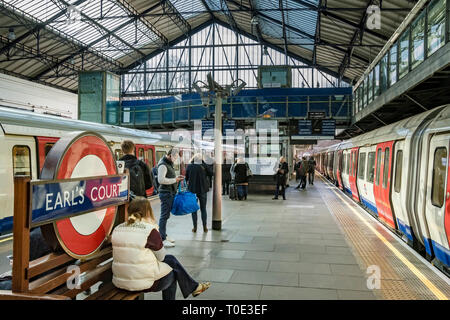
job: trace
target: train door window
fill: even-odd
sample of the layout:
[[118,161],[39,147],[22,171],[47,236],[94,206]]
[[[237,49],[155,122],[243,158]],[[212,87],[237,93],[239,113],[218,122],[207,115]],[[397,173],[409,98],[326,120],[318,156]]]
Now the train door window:
[[153,168],[154,166],[153,157],[153,153],[154,155],[153,149],[148,149],[148,163],[150,168]]
[[401,184],[402,170],[403,152],[402,150],[398,150],[396,155],[395,176],[394,189],[396,193],[399,193],[401,189]]
[[376,177],[375,184],[378,185],[379,185],[380,180],[380,176],[381,158],[382,150],[380,147],[377,151],[377,156],[376,173]]
[[156,151],[156,163],[158,163],[161,158],[164,157],[165,153],[165,151]]
[[387,148],[385,150],[384,162],[383,177],[383,188],[386,188],[387,186],[389,170],[389,160],[390,150],[391,149]]
[[116,158],[116,160],[118,160],[122,157],[123,153],[121,149],[115,149],[114,153]]
[[353,168],[352,174],[355,178],[356,176],[356,170],[357,168],[356,163],[357,157],[357,153],[355,150],[353,153],[353,165],[352,170]]
[[145,159],[144,150],[143,148],[139,148],[138,153],[138,159],[142,161],[146,160]]
[[347,174],[350,174],[350,153],[347,153]]
[[46,143],[44,147],[44,153],[46,157],[47,155],[51,149],[53,147],[54,143]]
[[30,150],[28,146],[14,146],[12,151],[13,159],[13,172],[14,176],[24,175],[25,176],[31,176],[31,165]]
[[366,157],[366,153],[360,153],[359,157],[358,174],[358,179],[360,179],[364,180],[365,167]]
[[444,147],[440,147],[435,150],[434,156],[433,169],[432,185],[432,189],[431,196],[432,204],[437,207],[442,207],[444,203],[445,187],[445,181],[447,162],[447,149]]
[[366,181],[373,183],[374,179],[375,161],[375,152],[369,152],[368,155],[368,161],[366,177]]

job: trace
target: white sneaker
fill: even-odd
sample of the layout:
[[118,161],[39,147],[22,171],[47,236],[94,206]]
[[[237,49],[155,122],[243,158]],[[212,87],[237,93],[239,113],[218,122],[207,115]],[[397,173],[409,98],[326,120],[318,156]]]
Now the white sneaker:
[[163,241],[163,243],[164,247],[168,248],[173,247],[176,245],[172,243],[166,239],[166,240]]
[[166,240],[172,243],[175,243],[175,240],[166,235]]

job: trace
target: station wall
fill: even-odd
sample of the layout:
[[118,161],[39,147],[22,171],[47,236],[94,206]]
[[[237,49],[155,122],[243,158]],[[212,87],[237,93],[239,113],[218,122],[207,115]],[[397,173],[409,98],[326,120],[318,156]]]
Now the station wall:
[[77,119],[78,115],[78,95],[73,93],[47,86],[4,74],[0,74],[0,105],[9,106],[31,110],[33,110],[38,113],[42,113],[59,114],[66,117]]

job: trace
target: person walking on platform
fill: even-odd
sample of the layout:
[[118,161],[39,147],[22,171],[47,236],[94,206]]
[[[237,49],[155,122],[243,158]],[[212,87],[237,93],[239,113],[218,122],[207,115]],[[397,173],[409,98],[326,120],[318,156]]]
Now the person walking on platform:
[[154,180],[150,170],[146,163],[140,160],[134,155],[135,151],[135,144],[130,140],[126,140],[122,142],[121,147],[122,151],[125,155],[118,160],[125,162],[125,168],[129,169],[130,181],[131,200],[132,199],[137,196],[147,197],[146,190],[152,188],[153,184],[154,184],[153,179]]
[[249,177],[247,173],[248,173],[248,165],[243,158],[238,158],[233,170],[235,175],[235,183],[237,187],[238,199],[239,200],[247,200],[248,190],[248,185]]
[[312,155],[309,159],[308,164],[309,164],[308,171],[308,180],[309,184],[314,185],[314,181],[315,171],[316,161],[315,161],[313,156]]
[[281,156],[279,165],[277,171],[275,175],[276,181],[276,188],[275,195],[273,199],[274,200],[278,199],[279,191],[280,185],[281,187],[281,194],[283,198],[283,200],[286,200],[285,193],[286,184],[289,170],[288,165],[288,164],[283,156],[282,158]]
[[298,169],[297,171],[300,177],[300,182],[298,186],[294,189],[300,189],[298,188],[305,189],[306,185],[306,177],[308,170],[309,166],[309,162],[306,159],[303,155],[302,160],[298,165]]
[[158,170],[159,196],[161,204],[161,207],[159,223],[159,231],[165,247],[174,247],[174,240],[166,235],[166,230],[167,220],[169,219],[177,187],[177,183],[185,179],[182,175],[177,177],[173,165],[176,155],[175,149],[170,149],[160,160],[158,164]]
[[[186,181],[188,184],[188,190],[196,195],[199,202],[201,212],[201,216],[203,227],[204,232],[208,232],[207,223],[207,212],[206,208],[207,198],[207,193],[209,190],[209,183],[207,178],[212,176],[213,173],[210,167],[206,165],[204,161],[201,153],[196,153],[193,157],[190,163],[187,167],[186,172]],[[197,228],[197,212],[193,212],[192,215],[193,227],[192,232],[196,232]]]
[[212,285],[208,282],[197,283],[187,272],[179,261],[172,255],[167,255],[154,216],[150,203],[145,198],[138,198],[128,206],[128,220],[114,228],[111,238],[113,253],[113,262],[112,266],[113,276],[112,282],[116,287],[130,291],[154,292],[161,291],[163,300],[176,300],[177,283],[181,290],[183,297],[187,298],[191,294],[194,298],[208,289]]
[[232,179],[231,172],[230,173],[231,167],[231,159],[227,158],[227,162],[226,160],[225,163],[222,164],[222,195],[228,195],[229,193],[229,189],[230,183]]

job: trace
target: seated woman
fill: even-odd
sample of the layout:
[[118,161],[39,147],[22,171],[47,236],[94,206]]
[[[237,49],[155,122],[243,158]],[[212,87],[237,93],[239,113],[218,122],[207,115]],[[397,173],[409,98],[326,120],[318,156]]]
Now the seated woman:
[[128,206],[128,221],[117,226],[113,231],[111,239],[113,250],[113,262],[112,266],[113,276],[113,284],[117,287],[126,290],[151,292],[162,291],[163,300],[175,300],[177,281],[185,299],[191,294],[195,297],[209,288],[211,283],[199,283],[192,279],[180,263],[174,256],[165,254],[165,250],[151,206],[148,200],[144,198],[138,197]]

